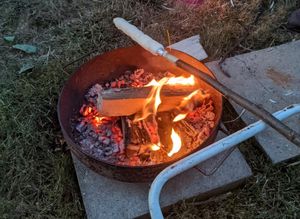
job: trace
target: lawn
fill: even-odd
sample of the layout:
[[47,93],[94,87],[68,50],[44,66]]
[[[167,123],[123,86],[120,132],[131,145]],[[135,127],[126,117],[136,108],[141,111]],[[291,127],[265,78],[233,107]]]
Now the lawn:
[[[286,27],[287,17],[294,10],[300,7],[300,1],[292,0],[233,0],[233,6],[230,0],[204,0],[204,4],[197,8],[187,7],[175,1],[151,0],[98,1],[72,0],[61,1],[57,0],[2,0],[0,4],[0,29],[1,33],[0,46],[0,200],[0,218],[83,218],[85,214],[74,169],[68,148],[63,139],[58,122],[56,108],[59,93],[64,83],[76,68],[91,56],[120,47],[131,45],[131,41],[112,26],[112,17],[121,16],[131,21],[145,32],[166,45],[196,34],[200,34],[203,45],[209,55],[210,60],[216,59],[284,43],[300,38],[300,34],[289,31]],[[257,148],[254,141],[249,141],[240,146],[255,175],[244,186],[208,203],[202,203],[197,198],[177,204],[168,213],[168,218],[222,218],[226,217],[249,218],[300,218],[300,176],[299,165],[280,165],[273,167]],[[34,44],[38,49],[37,53],[27,54],[11,47],[18,43]],[[19,73],[22,66],[34,66],[31,71]],[[1,38],[8,35],[16,36],[13,42],[8,42]],[[70,62],[88,53],[88,56],[76,62]]]

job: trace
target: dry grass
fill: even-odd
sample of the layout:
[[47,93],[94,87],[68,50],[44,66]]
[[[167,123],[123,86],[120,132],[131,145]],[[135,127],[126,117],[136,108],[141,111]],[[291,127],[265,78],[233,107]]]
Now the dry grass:
[[[75,58],[95,49],[100,53],[119,47],[130,45],[131,41],[112,26],[112,17],[121,16],[131,21],[150,35],[167,45],[166,31],[169,31],[172,42],[200,33],[205,48],[208,52],[211,59],[219,57],[230,51],[236,40],[240,39],[248,31],[247,37],[230,54],[234,54],[275,45],[295,39],[299,39],[299,35],[286,30],[285,25],[288,14],[299,6],[299,1],[283,0],[274,1],[274,7],[270,9],[271,1],[247,0],[234,0],[235,7],[231,7],[229,0],[208,0],[199,8],[185,7],[173,1],[146,0],[100,1],[70,0],[66,1],[52,0],[45,1],[33,0],[2,0],[0,4],[0,25],[1,35],[16,35],[15,43],[30,43],[38,46],[39,50],[37,54],[29,55],[11,49],[9,43],[0,41],[0,162],[0,215],[4,218],[28,217],[33,218],[80,218],[85,216],[71,160],[60,131],[56,115],[56,105],[59,92],[64,82],[77,65],[73,65],[65,72],[62,67]],[[235,191],[225,199],[204,205],[198,204],[196,200],[176,205],[171,213],[169,218],[196,218],[201,216],[206,218],[243,217],[281,217],[296,218],[299,213],[299,170],[298,166],[275,168],[268,164],[264,157],[249,144],[244,150],[253,168],[255,175],[244,188]],[[31,60],[37,65],[32,72],[21,75],[16,74],[21,65]],[[264,12],[255,24],[255,17],[260,11]]]

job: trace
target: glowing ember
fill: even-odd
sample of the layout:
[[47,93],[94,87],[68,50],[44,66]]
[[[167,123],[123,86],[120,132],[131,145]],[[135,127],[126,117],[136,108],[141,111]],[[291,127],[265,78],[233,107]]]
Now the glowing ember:
[[168,154],[169,157],[173,156],[173,154],[177,153],[180,149],[182,144],[180,136],[176,133],[174,129],[172,129],[171,137],[172,141],[172,148],[170,152]]
[[101,117],[97,116],[94,118],[95,124],[96,125],[100,125],[102,120],[106,117]]
[[83,116],[87,116],[92,113],[92,107],[84,107],[81,109],[81,113]]

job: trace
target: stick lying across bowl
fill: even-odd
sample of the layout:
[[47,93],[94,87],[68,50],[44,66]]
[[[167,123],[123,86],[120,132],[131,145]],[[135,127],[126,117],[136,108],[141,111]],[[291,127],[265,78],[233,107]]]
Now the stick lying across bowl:
[[196,68],[189,64],[181,60],[169,53],[165,50],[163,45],[154,40],[150,37],[132,25],[122,18],[115,18],[113,21],[117,28],[119,29],[131,38],[145,49],[152,53],[152,54],[161,56],[165,58],[169,61],[173,63],[180,68],[200,78],[207,83],[222,93],[226,98],[231,99],[244,108],[256,116],[261,119],[281,134],[290,141],[296,145],[300,147],[300,135],[277,119],[270,113],[264,109],[245,98],[236,93],[228,88],[205,73]]

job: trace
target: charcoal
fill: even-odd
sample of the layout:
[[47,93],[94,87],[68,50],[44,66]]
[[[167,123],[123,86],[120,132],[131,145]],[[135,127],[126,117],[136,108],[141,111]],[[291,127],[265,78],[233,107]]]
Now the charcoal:
[[102,150],[98,148],[96,149],[97,155],[101,156],[103,154],[103,150]]
[[106,134],[109,138],[112,134],[113,133],[109,130],[108,131],[107,129]]
[[111,155],[112,153],[113,155],[113,149],[111,147],[107,147],[105,148],[104,149],[104,154],[107,156]]
[[82,121],[76,125],[76,130],[79,132],[84,132],[87,128],[86,124],[84,124],[86,123]]
[[109,145],[111,141],[109,140],[111,139],[106,138],[105,141],[104,139],[102,143],[106,145]]
[[119,146],[116,144],[112,144],[113,149],[113,153],[116,153],[120,151]]
[[90,149],[94,147],[94,143],[90,140],[92,139],[87,138],[85,139],[84,139],[80,142],[81,146],[83,146],[85,148],[89,148]]

